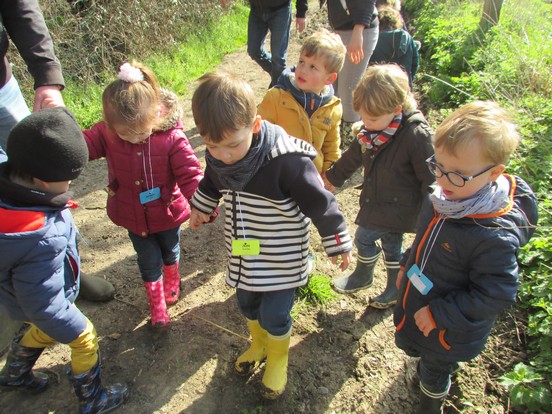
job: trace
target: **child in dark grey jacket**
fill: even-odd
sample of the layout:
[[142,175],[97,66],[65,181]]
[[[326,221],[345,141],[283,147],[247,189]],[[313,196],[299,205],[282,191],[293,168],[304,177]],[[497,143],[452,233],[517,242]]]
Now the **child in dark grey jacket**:
[[[383,249],[387,274],[387,284],[384,292],[370,299],[369,306],[381,309],[392,307],[397,301],[397,290],[395,285],[402,253],[403,233],[415,231],[415,223],[423,201],[428,196],[428,187],[435,179],[426,168],[425,160],[434,153],[431,144],[431,131],[422,113],[416,109],[417,105],[410,89],[407,74],[398,65],[376,65],[370,67],[354,92],[354,108],[362,117],[362,128],[356,139],[345,153],[325,174],[327,188],[333,190],[334,186],[341,186],[359,167],[364,167],[364,179],[359,201],[360,209],[355,222],[358,226],[355,236],[355,244],[358,250],[357,265],[352,274],[334,281],[333,285],[336,291],[347,294],[372,286],[375,265]],[[381,240],[381,247],[375,243]]]

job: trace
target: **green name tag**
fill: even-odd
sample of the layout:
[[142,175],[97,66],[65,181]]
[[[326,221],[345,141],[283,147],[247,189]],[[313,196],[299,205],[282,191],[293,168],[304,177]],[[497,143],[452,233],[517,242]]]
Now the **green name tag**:
[[239,239],[237,240],[232,240],[232,254],[236,256],[243,255],[258,255],[260,252],[260,240],[245,239]]

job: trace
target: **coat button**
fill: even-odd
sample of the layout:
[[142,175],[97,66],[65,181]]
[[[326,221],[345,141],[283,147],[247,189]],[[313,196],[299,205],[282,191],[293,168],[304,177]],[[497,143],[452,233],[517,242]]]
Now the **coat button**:
[[141,184],[139,180],[137,180],[136,182],[135,180],[135,185],[139,186]]
[[397,202],[398,200],[397,196],[396,198],[395,196],[393,199],[394,202]]
[[137,152],[136,154],[137,156],[141,156],[142,154],[142,152]]
[[366,202],[369,203],[370,201],[370,199],[368,198],[366,198]]
[[144,238],[145,237],[147,236],[147,232],[141,232],[141,234]]

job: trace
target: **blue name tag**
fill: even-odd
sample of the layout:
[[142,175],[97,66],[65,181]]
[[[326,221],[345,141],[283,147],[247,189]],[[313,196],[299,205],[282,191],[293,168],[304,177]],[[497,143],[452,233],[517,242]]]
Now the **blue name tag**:
[[160,190],[159,186],[154,188],[141,192],[139,196],[141,204],[145,204],[160,198]]
[[426,295],[433,287],[433,283],[424,275],[415,263],[407,272],[407,276],[413,285],[422,295]]

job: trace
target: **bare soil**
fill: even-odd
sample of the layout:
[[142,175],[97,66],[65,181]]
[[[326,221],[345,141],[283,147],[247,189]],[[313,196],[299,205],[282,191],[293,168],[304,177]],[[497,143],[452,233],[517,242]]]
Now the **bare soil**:
[[[112,224],[105,214],[107,173],[105,161],[97,161],[89,164],[85,172],[72,184],[76,199],[81,205],[73,214],[83,237],[81,248],[83,270],[89,275],[106,279],[116,287],[116,299],[102,304],[78,300],[77,305],[95,325],[100,341],[103,379],[105,383],[124,382],[130,386],[130,399],[116,412],[137,414],[160,413],[286,413],[412,413],[417,403],[417,389],[412,383],[414,363],[394,346],[392,310],[382,311],[367,307],[368,297],[380,293],[385,283],[385,273],[382,263],[378,264],[374,287],[350,296],[339,296],[325,307],[302,307],[294,322],[287,391],[276,401],[263,401],[259,393],[262,370],[247,379],[237,375],[232,367],[236,357],[248,346],[246,324],[237,307],[234,291],[224,283],[223,217],[198,231],[191,231],[187,224],[183,225],[180,269],[183,291],[180,301],[169,310],[173,321],[169,330],[155,333],[149,326],[149,313],[147,299],[139,273],[133,248],[125,230]],[[445,413],[509,413],[507,398],[497,379],[522,357],[519,323],[512,310],[500,320],[484,354],[467,364],[454,383]],[[64,345],[56,345],[43,353],[35,368],[50,375],[52,385],[46,392],[35,396],[14,392],[0,392],[0,413],[77,413],[77,403],[66,373],[70,365],[70,349]],[[260,101],[269,83],[269,77],[247,55],[244,48],[226,57],[218,69],[240,74],[252,84]],[[354,234],[359,192],[353,187],[361,182],[360,171],[336,196],[349,225],[350,232]],[[312,230],[312,246],[318,257],[317,270],[332,278],[343,275],[325,256],[315,229]],[[204,148],[195,130],[190,108],[190,96],[183,98],[186,132],[203,164]],[[325,15],[319,11],[317,2],[311,0],[309,32],[325,24]],[[301,37],[293,30],[288,60],[291,64],[296,60]]]

